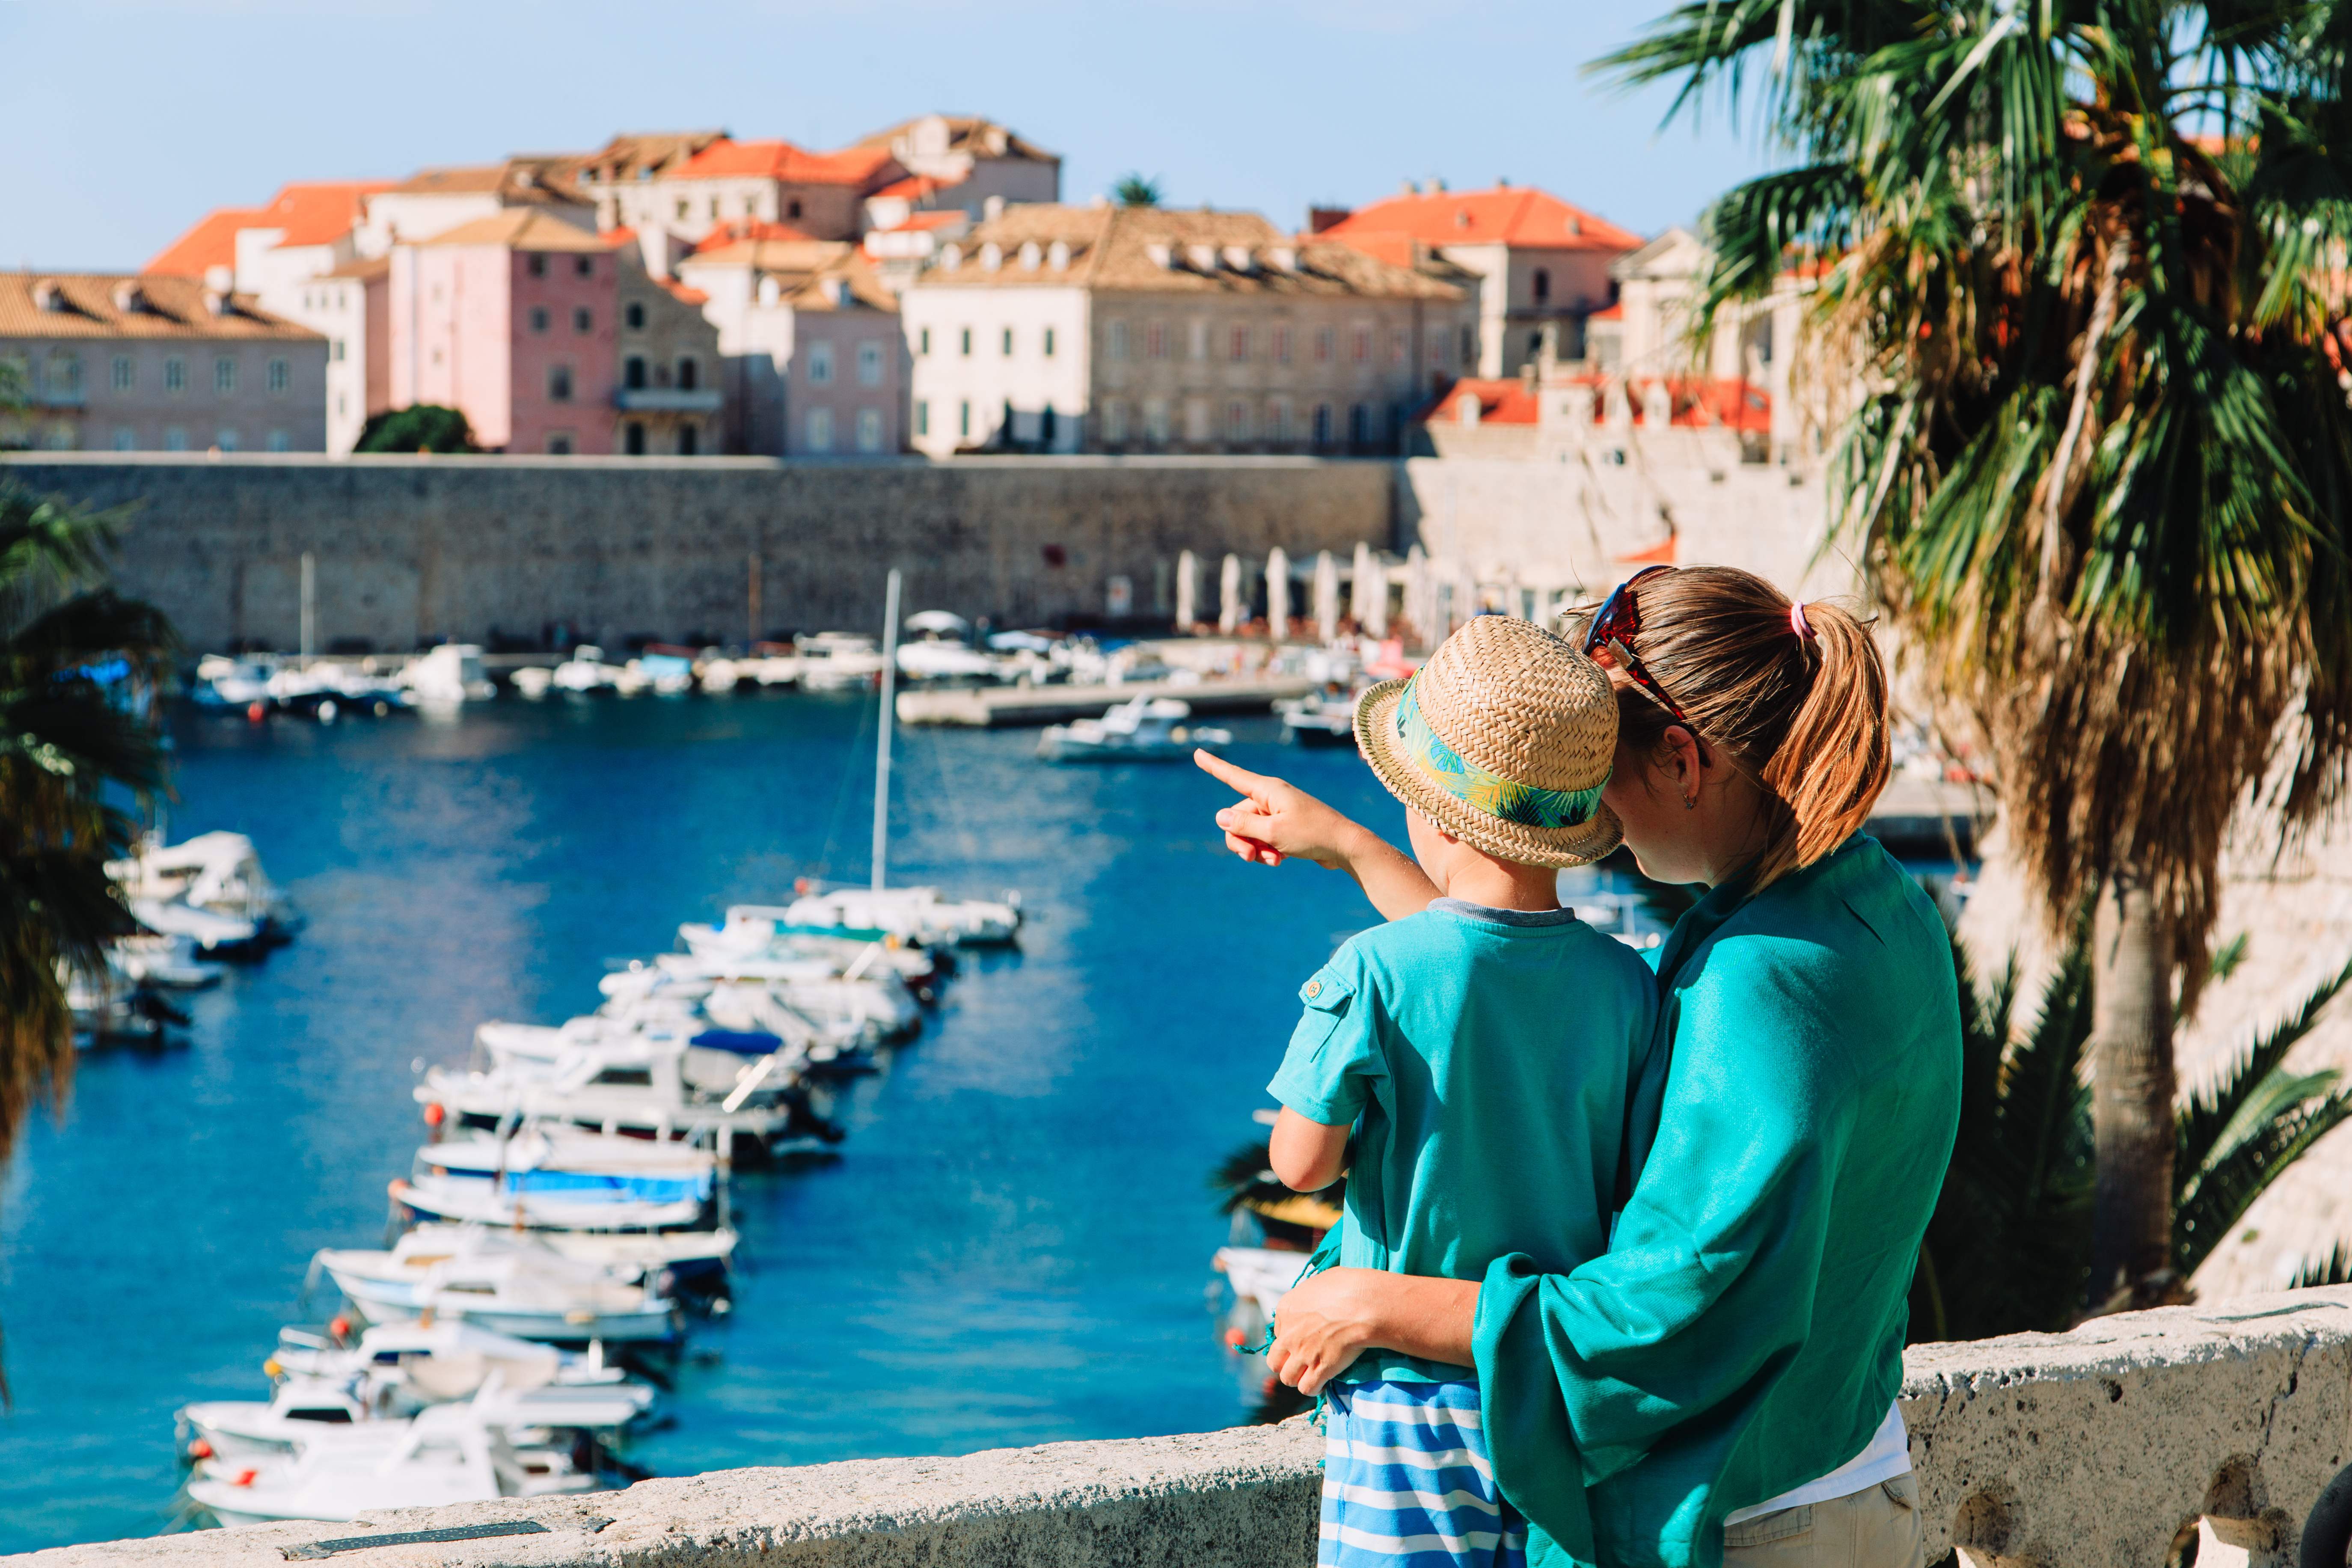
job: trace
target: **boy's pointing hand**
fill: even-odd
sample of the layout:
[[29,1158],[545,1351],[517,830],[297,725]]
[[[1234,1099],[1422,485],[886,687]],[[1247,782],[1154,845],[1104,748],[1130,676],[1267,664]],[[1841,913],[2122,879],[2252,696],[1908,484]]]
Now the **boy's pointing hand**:
[[1236,790],[1244,799],[1216,813],[1215,823],[1223,831],[1228,848],[1246,862],[1276,867],[1287,858],[1304,858],[1328,868],[1344,868],[1348,861],[1343,848],[1346,834],[1361,831],[1356,825],[1313,796],[1276,778],[1252,773],[1197,749],[1193,759],[1202,770]]

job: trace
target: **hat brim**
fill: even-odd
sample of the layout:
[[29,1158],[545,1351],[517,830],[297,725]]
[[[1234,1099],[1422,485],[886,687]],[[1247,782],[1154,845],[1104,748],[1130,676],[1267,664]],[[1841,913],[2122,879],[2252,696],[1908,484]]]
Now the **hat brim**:
[[1596,803],[1593,816],[1584,823],[1557,829],[1512,823],[1476,810],[1435,786],[1399,748],[1393,717],[1408,681],[1400,678],[1377,684],[1365,690],[1355,710],[1354,729],[1360,748],[1380,781],[1393,795],[1452,837],[1497,858],[1518,864],[1562,868],[1591,864],[1612,852],[1623,840],[1621,822],[1606,803]]

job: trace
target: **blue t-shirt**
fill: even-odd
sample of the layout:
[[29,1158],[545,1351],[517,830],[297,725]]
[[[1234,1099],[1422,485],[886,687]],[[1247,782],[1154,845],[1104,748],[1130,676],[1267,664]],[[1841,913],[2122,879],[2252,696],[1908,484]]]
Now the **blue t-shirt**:
[[[1496,1258],[1523,1252],[1562,1272],[1603,1254],[1618,1182],[1629,1092],[1652,1048],[1658,982],[1633,950],[1578,921],[1570,911],[1501,911],[1443,898],[1420,913],[1357,934],[1300,988],[1305,1011],[1269,1091],[1291,1110],[1327,1127],[1360,1121],[1342,1225],[1339,1265],[1477,1281]],[[1473,1370],[1379,1350],[1359,1359],[1344,1378],[1445,1382],[1476,1376]]]

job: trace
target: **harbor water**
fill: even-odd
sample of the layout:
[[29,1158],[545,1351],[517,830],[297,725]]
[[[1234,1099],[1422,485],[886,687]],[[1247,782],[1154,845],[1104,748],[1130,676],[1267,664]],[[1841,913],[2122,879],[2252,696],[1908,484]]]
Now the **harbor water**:
[[[681,920],[716,920],[730,902],[779,900],[800,875],[861,882],[867,874],[875,720],[869,694],[496,702],[455,716],[335,722],[186,716],[178,722],[173,839],[216,827],[245,832],[310,921],[298,942],[184,1001],[193,1020],[166,1047],[86,1053],[63,1117],[35,1117],[0,1194],[0,1311],[14,1409],[0,1419],[0,1552],[152,1533],[175,1527],[174,1408],[193,1398],[264,1398],[263,1363],[282,1323],[322,1321],[337,1305],[330,1284],[301,1300],[314,1248],[381,1244],[388,1197],[425,1132],[410,1096],[417,1063],[462,1062],[483,1019],[553,1023],[593,1009],[612,964],[671,948]],[[744,1241],[732,1312],[694,1327],[659,1428],[632,1442],[626,1458],[659,1474],[1210,1429],[1243,1419],[1238,1368],[1211,1317],[1209,1257],[1229,1234],[1205,1181],[1213,1163],[1247,1138],[1296,1013],[1295,988],[1370,912],[1348,879],[1307,867],[1247,868],[1223,853],[1208,816],[1228,795],[1191,766],[1053,767],[1035,761],[1034,731],[900,731],[895,760],[891,880],[976,898],[1018,888],[1030,918],[1015,951],[971,953],[919,1037],[843,1091],[833,1112],[849,1130],[835,1163],[738,1175],[731,1203]],[[1402,819],[1351,752],[1284,748],[1271,720],[1238,721],[1234,760],[1286,775],[1402,839]]]

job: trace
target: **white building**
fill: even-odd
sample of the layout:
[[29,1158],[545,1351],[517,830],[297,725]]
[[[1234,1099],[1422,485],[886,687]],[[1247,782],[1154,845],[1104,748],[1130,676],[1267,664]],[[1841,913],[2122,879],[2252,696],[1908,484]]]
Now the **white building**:
[[1399,268],[1346,246],[1297,240],[1254,214],[1039,205],[1010,207],[952,245],[900,297],[911,361],[911,446],[934,457],[971,450],[1391,453],[1406,414],[1459,370],[1462,332],[1475,321],[1474,278],[1444,263]]
[[867,227],[894,229],[919,212],[954,210],[975,223],[989,214],[990,205],[1049,204],[1060,201],[1060,157],[982,117],[931,113],[913,119],[861,139],[856,147],[887,151],[906,176],[875,192],[866,200]]

